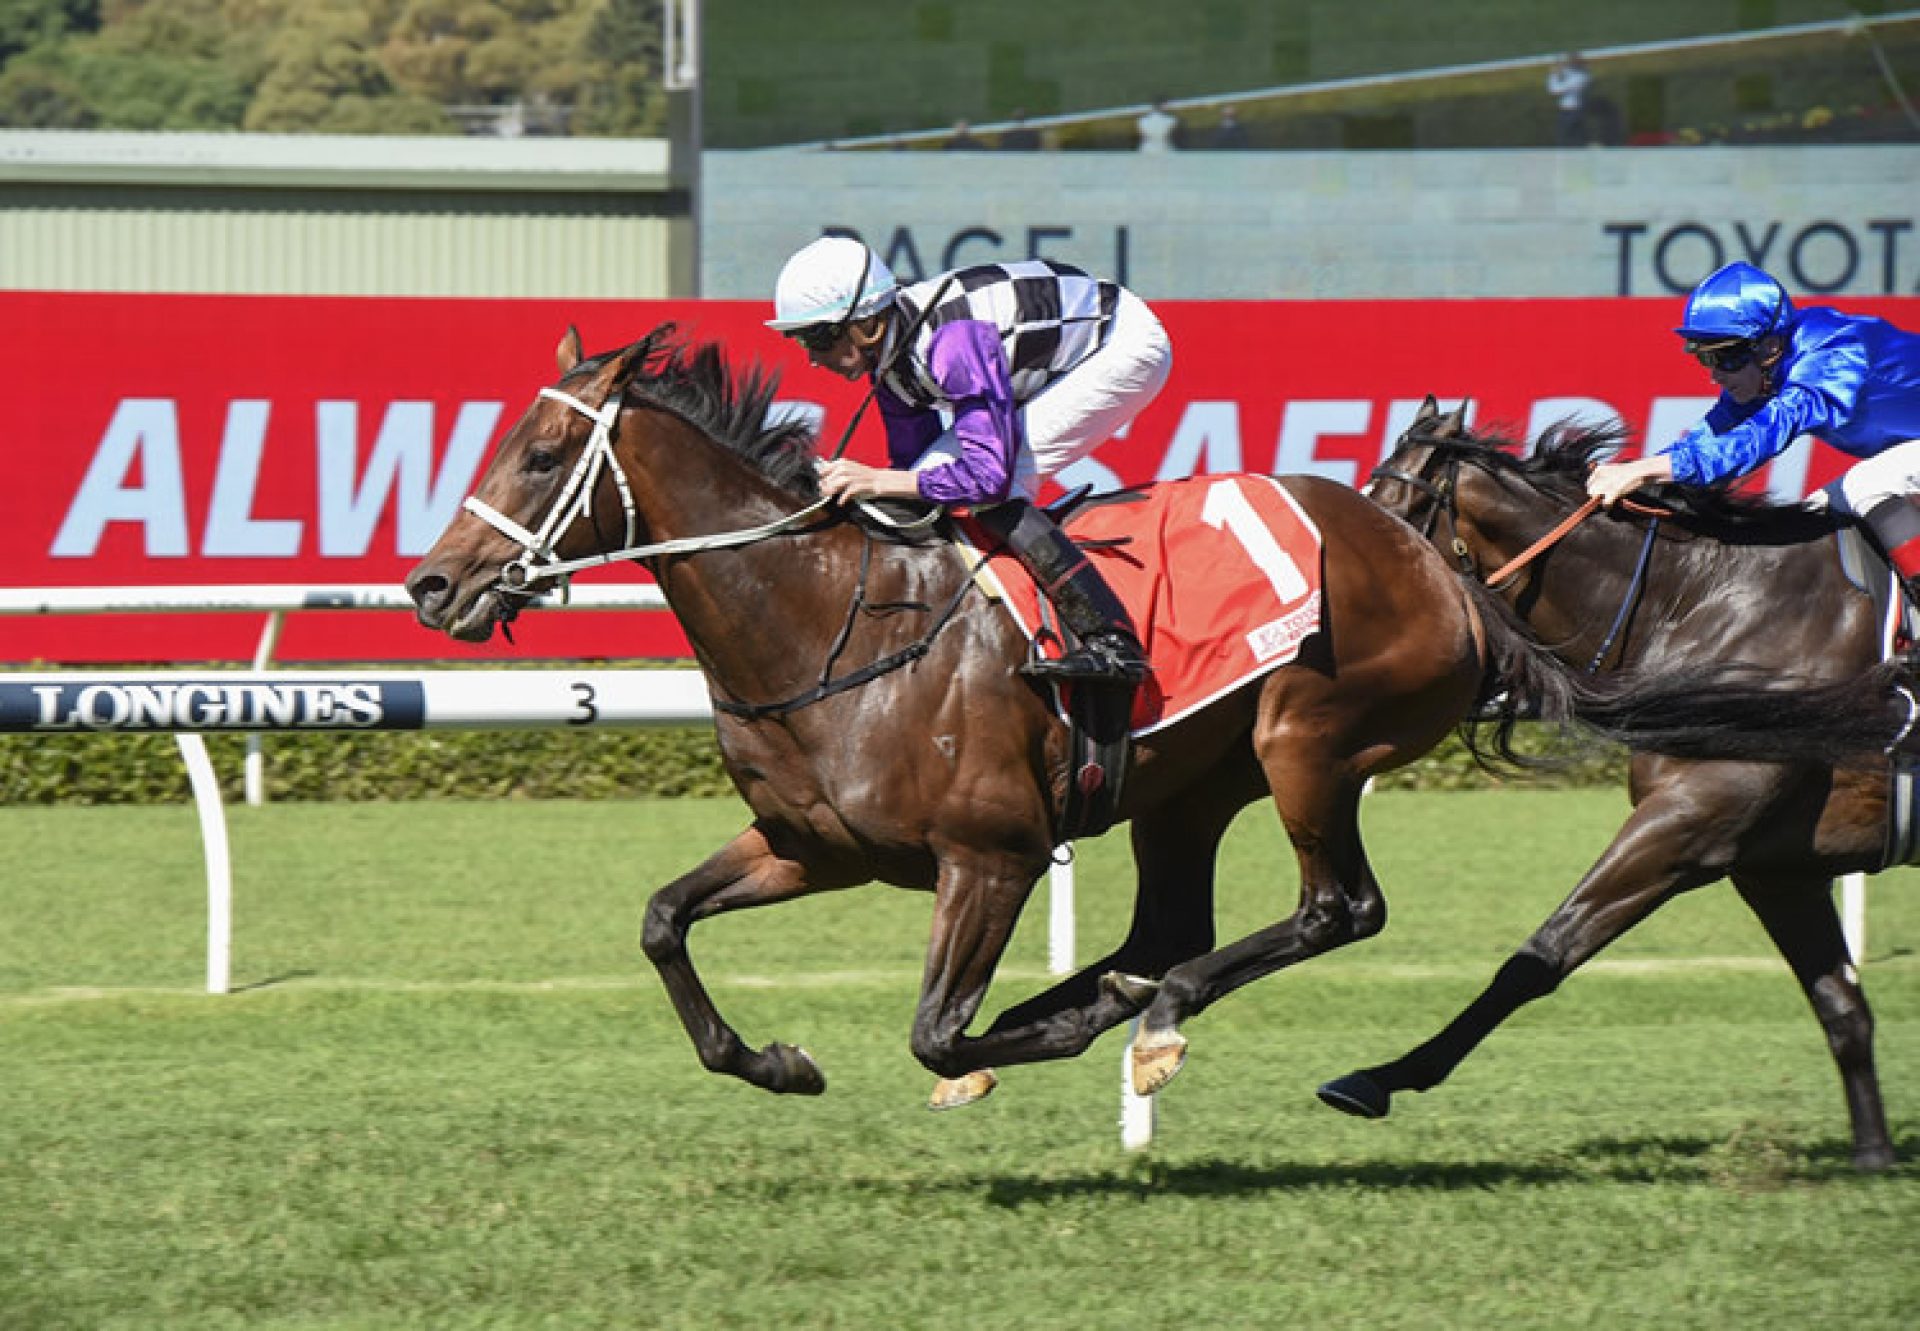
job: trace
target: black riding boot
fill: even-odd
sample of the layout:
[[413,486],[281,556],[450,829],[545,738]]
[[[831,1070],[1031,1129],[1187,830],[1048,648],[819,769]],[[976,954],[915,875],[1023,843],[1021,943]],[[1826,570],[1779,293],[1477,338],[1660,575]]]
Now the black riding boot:
[[[1909,607],[1920,610],[1920,497],[1903,495],[1881,501],[1860,518],[1888,558]],[[1904,654],[1912,665],[1920,668],[1920,645],[1910,644]]]
[[977,511],[975,515],[1000,536],[1034,577],[1080,645],[1059,660],[1031,660],[1021,671],[1031,676],[1075,682],[1135,685],[1148,675],[1148,662],[1127,610],[1082,551],[1043,509],[1019,499]]

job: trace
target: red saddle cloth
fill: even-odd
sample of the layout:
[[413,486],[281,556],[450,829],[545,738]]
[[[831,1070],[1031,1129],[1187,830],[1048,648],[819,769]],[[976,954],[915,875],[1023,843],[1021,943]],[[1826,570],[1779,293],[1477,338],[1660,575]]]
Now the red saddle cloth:
[[[1170,725],[1261,674],[1292,660],[1321,621],[1321,540],[1317,529],[1283,486],[1268,475],[1238,474],[1191,477],[1125,493],[1123,498],[1097,501],[1070,515],[1066,527],[1129,609],[1152,664],[1152,675],[1136,692],[1131,726],[1136,737]],[[981,572],[1026,635],[1049,658],[1063,654],[1050,609],[1043,622],[1036,586],[1014,555],[997,548]],[[978,551],[995,544],[975,522],[961,515],[960,529]]]

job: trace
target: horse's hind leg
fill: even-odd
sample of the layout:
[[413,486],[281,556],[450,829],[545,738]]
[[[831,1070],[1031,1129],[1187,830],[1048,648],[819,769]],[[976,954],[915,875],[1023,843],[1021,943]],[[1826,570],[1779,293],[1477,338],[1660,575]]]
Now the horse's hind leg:
[[1386,903],[1364,853],[1358,826],[1358,805],[1364,781],[1351,764],[1319,743],[1303,743],[1283,731],[1262,743],[1262,757],[1278,808],[1300,865],[1299,905],[1290,917],[1170,970],[1145,1014],[1133,1047],[1132,1078],[1138,1093],[1153,1093],[1171,1079],[1184,1061],[1186,1043],[1177,1026],[1230,992],[1285,967],[1379,932],[1386,920]]
[[1441,1083],[1487,1036],[1523,1005],[1552,993],[1569,974],[1644,918],[1677,891],[1714,881],[1725,870],[1701,867],[1691,848],[1704,835],[1700,806],[1683,790],[1679,796],[1647,798],[1565,901],[1501,967],[1488,987],[1439,1034],[1392,1062],[1348,1074],[1319,1087],[1320,1098],[1330,1106],[1363,1117],[1385,1117],[1394,1091],[1425,1091]]
[[1890,1168],[1896,1162],[1882,1103],[1872,1049],[1874,1023],[1845,945],[1843,932],[1827,880],[1767,879],[1740,872],[1734,876],[1735,885],[1793,971],[1821,1023],[1841,1078],[1852,1128],[1854,1166],[1866,1172]]
[[1219,841],[1242,801],[1212,782],[1135,816],[1131,831],[1138,883],[1130,932],[1114,951],[1036,996],[1005,1010],[970,1046],[977,1056],[1000,1065],[1073,1057],[1084,1051],[1098,1035],[1138,1013],[1146,1003],[1134,978],[1156,979],[1174,966],[1209,950],[1213,942],[1213,888]]
[[824,883],[796,858],[778,853],[767,830],[756,823],[699,866],[656,892],[647,904],[642,947],[659,972],[674,1006],[706,1069],[739,1077],[754,1085],[779,1093],[820,1094],[826,1079],[805,1050],[776,1042],[759,1051],[751,1050],[720,1015],[698,976],[685,946],[691,923],[720,913],[792,899],[823,888],[845,886],[845,882]]

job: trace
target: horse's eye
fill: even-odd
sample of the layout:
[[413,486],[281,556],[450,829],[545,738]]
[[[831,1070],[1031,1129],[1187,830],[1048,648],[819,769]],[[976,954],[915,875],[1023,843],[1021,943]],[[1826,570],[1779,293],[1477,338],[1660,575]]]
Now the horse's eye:
[[524,461],[524,469],[530,473],[543,474],[555,470],[560,464],[559,452],[553,448],[536,445],[528,449]]

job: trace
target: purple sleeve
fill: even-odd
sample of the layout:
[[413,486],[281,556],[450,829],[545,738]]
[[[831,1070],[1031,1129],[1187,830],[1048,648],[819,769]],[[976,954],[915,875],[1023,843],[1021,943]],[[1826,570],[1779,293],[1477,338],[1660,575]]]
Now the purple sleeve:
[[1007,495],[1021,428],[998,328],[984,321],[960,320],[939,327],[930,341],[927,363],[932,378],[954,409],[953,432],[960,448],[957,459],[919,473],[919,494],[932,502],[976,504],[1000,501]]
[[882,382],[876,387],[875,396],[886,432],[889,465],[897,469],[910,469],[943,432],[939,415],[932,410],[914,407],[904,402]]

